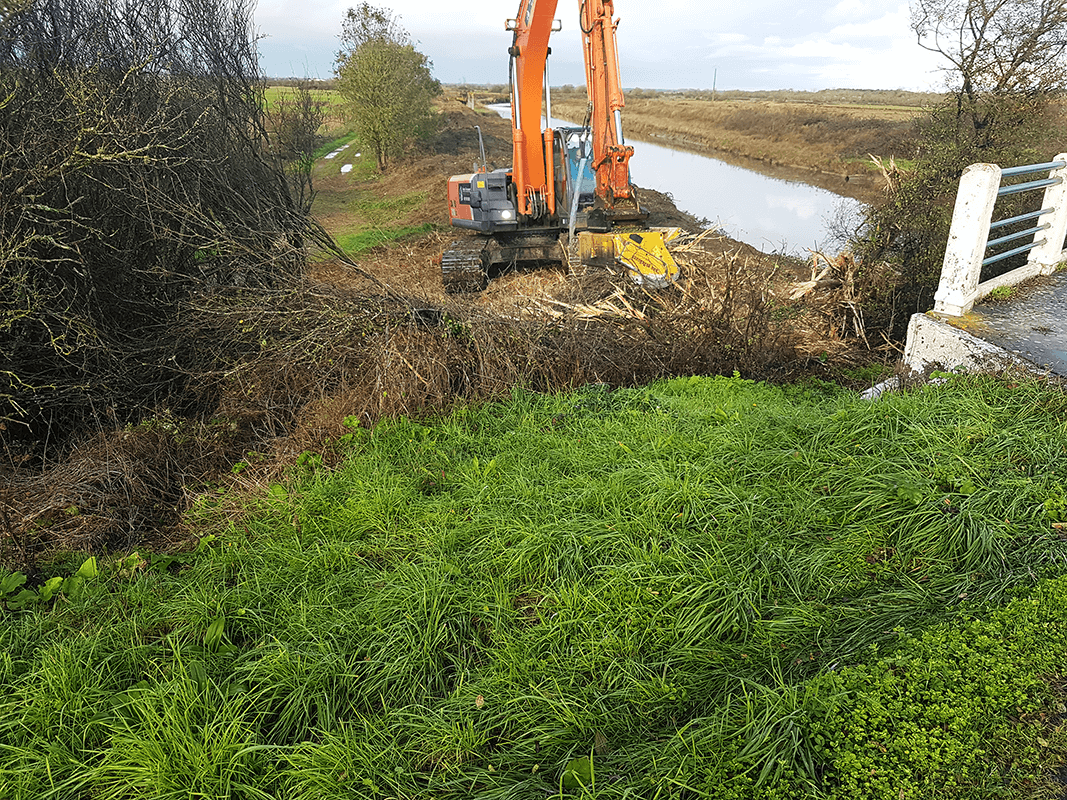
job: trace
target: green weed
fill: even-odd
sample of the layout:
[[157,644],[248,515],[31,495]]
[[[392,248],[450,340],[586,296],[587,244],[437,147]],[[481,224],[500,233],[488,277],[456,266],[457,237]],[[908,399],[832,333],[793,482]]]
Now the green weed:
[[1013,286],[1000,286],[995,288],[988,294],[988,298],[994,300],[1007,300],[1019,293],[1017,287]]
[[419,225],[403,226],[392,228],[373,228],[361,230],[353,233],[340,233],[335,237],[338,244],[348,255],[356,255],[378,246],[388,243],[407,236],[427,233],[433,229],[433,225],[429,223],[424,223]]

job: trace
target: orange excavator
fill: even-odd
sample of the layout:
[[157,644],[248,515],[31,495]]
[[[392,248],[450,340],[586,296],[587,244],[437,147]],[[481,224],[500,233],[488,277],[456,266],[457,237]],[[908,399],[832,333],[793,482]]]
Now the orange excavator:
[[551,127],[551,99],[548,76],[549,37],[560,26],[554,18],[558,0],[521,0],[517,18],[507,20],[506,29],[515,32],[509,52],[513,148],[512,167],[489,171],[482,146],[481,163],[475,173],[450,177],[448,194],[451,225],[477,233],[454,242],[441,258],[444,287],[449,293],[481,291],[491,273],[520,262],[566,261],[561,235],[566,230],[569,242],[579,232],[579,252],[583,263],[621,262],[636,281],[660,287],[676,281],[679,272],[664,244],[664,232],[639,228],[648,215],[639,203],[635,187],[630,182],[629,161],[634,151],[623,138],[622,113],[625,104],[620,83],[613,0],[578,0],[590,112],[583,127]]

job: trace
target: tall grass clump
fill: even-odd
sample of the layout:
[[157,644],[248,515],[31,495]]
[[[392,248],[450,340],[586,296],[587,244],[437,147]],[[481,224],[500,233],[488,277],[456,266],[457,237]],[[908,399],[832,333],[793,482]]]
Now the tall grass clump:
[[344,458],[335,470],[310,453],[285,477],[256,482],[249,467],[240,493],[222,488],[203,495],[188,522],[207,535],[195,554],[129,557],[102,570],[77,597],[29,598],[0,625],[0,782],[18,796],[451,797],[981,797],[1029,784],[1065,745],[1052,724],[1060,694],[1053,676],[1064,670],[1067,545],[1050,524],[1064,516],[1067,396],[1038,383],[966,378],[869,403],[824,387],[775,387],[734,378],[689,378],[612,391],[596,386],[553,397],[516,390],[508,401],[460,410],[438,420],[393,419],[369,431],[354,425],[335,445]]

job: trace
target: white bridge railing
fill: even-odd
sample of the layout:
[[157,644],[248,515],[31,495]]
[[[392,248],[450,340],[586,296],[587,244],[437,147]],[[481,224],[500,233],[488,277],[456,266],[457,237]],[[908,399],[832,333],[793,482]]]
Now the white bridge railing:
[[[1000,287],[1013,285],[1039,274],[1050,275],[1067,257],[1064,247],[1067,227],[1067,154],[1059,154],[1052,162],[1004,169],[994,164],[974,164],[964,169],[957,196],[934,311],[950,315],[964,315],[978,301]],[[992,218],[997,197],[1040,190],[1045,189],[1040,210],[993,222]],[[1027,264],[990,280],[979,283],[982,267],[1028,252]],[[1034,221],[1034,227],[1000,236],[996,232],[1001,229]],[[1034,175],[1043,176],[1026,182],[1003,185],[1003,179]],[[1027,243],[1004,250],[997,248],[1030,238]]]

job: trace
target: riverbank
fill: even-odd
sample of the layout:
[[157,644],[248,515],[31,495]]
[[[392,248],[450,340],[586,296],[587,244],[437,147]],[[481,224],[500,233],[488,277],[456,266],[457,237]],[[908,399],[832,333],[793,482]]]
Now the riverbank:
[[[922,112],[921,105],[889,105],[839,102],[831,103],[798,102],[773,99],[703,99],[670,94],[636,95],[632,92],[626,99],[623,128],[629,138],[694,152],[780,179],[803,182],[863,202],[873,202],[881,196],[881,177],[868,156],[906,160],[914,154],[913,125]],[[587,105],[584,91],[558,91],[553,94],[553,114],[563,118],[583,119]]]
[[[144,475],[194,475],[196,485],[210,482],[221,464],[234,464],[249,452],[314,452],[350,418],[369,426],[394,415],[421,416],[506,395],[514,385],[550,392],[590,383],[630,386],[677,375],[722,374],[786,382],[809,376],[866,388],[887,355],[867,345],[850,316],[853,273],[843,274],[843,284],[817,297],[791,298],[797,283],[810,279],[810,266],[801,259],[767,253],[707,231],[674,246],[686,278],[682,285],[662,292],[647,292],[616,269],[557,265],[511,271],[493,279],[484,293],[446,296],[441,281],[441,255],[462,233],[447,226],[447,176],[469,171],[479,152],[476,125],[481,128],[491,168],[508,165],[512,153],[508,121],[452,103],[442,106],[443,125],[433,140],[380,175],[361,154],[366,148],[349,132],[324,145],[314,170],[316,196],[313,213],[338,247],[311,253],[306,273],[281,290],[250,295],[237,332],[245,359],[202,390],[212,393],[213,421],[202,432],[196,422],[144,426],[135,433],[105,431],[68,451],[58,468],[19,467],[19,490],[0,501],[20,511],[11,534],[31,560],[71,547],[93,551],[120,540],[135,548],[154,542],[168,548],[178,535],[164,516],[131,534],[125,507],[181,509],[180,481],[141,480]],[[649,223],[701,232],[701,223],[678,209],[669,195],[643,190],[641,200],[651,213]],[[98,490],[85,476],[103,476],[121,458],[132,485]],[[77,498],[77,512],[54,524],[55,504]],[[215,437],[225,430],[227,439],[198,449],[199,436]]]

